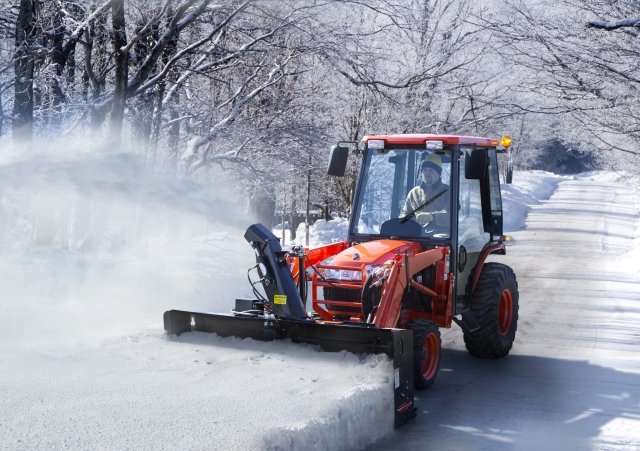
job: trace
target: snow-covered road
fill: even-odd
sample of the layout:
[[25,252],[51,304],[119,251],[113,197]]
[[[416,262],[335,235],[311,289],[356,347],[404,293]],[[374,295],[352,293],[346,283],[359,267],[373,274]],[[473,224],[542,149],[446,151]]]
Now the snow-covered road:
[[451,329],[444,335],[442,365],[438,381],[429,391],[420,393],[417,400],[420,411],[417,419],[371,449],[541,450],[640,449],[640,268],[636,254],[627,253],[638,246],[640,194],[615,177],[600,174],[563,181],[549,200],[532,208],[524,230],[512,233],[514,240],[506,256],[495,259],[513,266],[518,278],[520,293],[520,319],[515,344],[510,356],[500,361],[481,361],[466,354],[460,331]]

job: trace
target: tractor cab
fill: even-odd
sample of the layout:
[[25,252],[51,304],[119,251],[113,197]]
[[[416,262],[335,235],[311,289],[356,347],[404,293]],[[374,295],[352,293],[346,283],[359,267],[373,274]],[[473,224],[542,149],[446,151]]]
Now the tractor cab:
[[[385,240],[418,244],[420,251],[443,246],[448,254],[446,265],[453,272],[456,300],[452,308],[452,316],[461,313],[468,305],[468,280],[479,260],[484,260],[488,254],[502,249],[502,207],[498,174],[497,153],[498,141],[494,139],[464,136],[419,134],[421,135],[384,135],[363,137],[363,159],[352,210],[348,240],[366,247],[367,242]],[[329,173],[339,174],[339,160],[344,158],[345,148],[333,147]],[[396,249],[391,245],[387,245],[397,251],[405,251],[406,246]]]
[[[451,237],[450,211],[451,191],[451,157],[450,152],[427,150],[422,146],[417,149],[406,146],[394,148],[386,147],[383,140],[372,140],[368,145],[351,223],[350,236],[357,240],[383,236],[425,240],[445,240]],[[421,165],[429,163],[424,169],[425,179]],[[428,219],[420,219],[428,213]]]
[[[357,241],[395,236],[437,245],[449,242],[459,234],[475,240],[471,247],[483,246],[487,242],[500,240],[502,236],[502,210],[499,186],[496,150],[497,141],[484,138],[440,135],[386,135],[364,137],[365,148],[349,230],[349,240]],[[422,167],[439,167],[438,180],[432,183],[425,182]],[[407,202],[408,195],[417,186],[422,195],[413,202]],[[429,220],[420,220],[420,213],[431,213]]]

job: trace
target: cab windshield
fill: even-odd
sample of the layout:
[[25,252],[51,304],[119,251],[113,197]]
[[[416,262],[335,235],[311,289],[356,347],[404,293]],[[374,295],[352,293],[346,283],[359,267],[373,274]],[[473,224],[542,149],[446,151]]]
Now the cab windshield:
[[432,151],[407,147],[390,149],[369,149],[365,154],[361,177],[361,184],[355,204],[352,226],[352,233],[364,235],[391,235],[410,238],[425,237],[444,239],[450,237],[450,199],[451,159],[448,151],[436,153]]

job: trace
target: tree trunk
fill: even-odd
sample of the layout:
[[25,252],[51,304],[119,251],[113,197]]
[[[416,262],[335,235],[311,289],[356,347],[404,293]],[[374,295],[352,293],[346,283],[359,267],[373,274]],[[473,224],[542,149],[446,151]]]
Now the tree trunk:
[[[179,151],[181,122],[179,119],[179,113],[176,105],[172,105],[170,108],[170,119],[171,123],[168,134],[168,149],[170,157],[171,174],[177,177],[179,168],[179,160],[178,155]],[[178,93],[173,99],[178,99]]]
[[163,81],[158,84],[154,93],[153,106],[153,111],[151,120],[151,124],[149,140],[150,148],[154,153],[157,148],[159,138],[162,119],[163,107],[163,97],[165,93],[165,83]]
[[284,245],[286,244],[285,225],[287,215],[286,208],[286,184],[283,188],[282,212],[281,215],[281,244]]
[[292,187],[291,201],[291,205],[289,217],[290,239],[292,242],[296,240],[297,236],[296,237],[297,222],[296,218],[297,216],[296,193],[295,186],[294,184]]
[[313,154],[309,153],[309,166],[307,170],[307,186],[306,199],[305,222],[305,245],[309,247],[310,235],[309,229],[310,219],[310,215],[311,193],[311,173],[312,155]]
[[33,52],[36,34],[37,4],[34,0],[21,0],[16,25],[16,33],[15,46],[16,50],[14,68],[15,66],[15,87],[13,117],[13,132],[15,141],[31,141],[33,134],[33,111],[34,107],[33,82],[35,59]]
[[90,111],[90,122],[92,130],[97,130],[101,128],[106,118],[106,108],[96,108],[95,102],[99,100],[105,87],[104,67],[107,62],[107,41],[108,39],[104,30],[107,21],[106,17],[99,17],[90,23],[88,28],[84,34],[84,50],[83,96],[86,102],[91,106]]
[[[68,49],[64,49],[64,27],[61,9],[56,9],[52,19],[53,26],[52,35],[52,47],[51,58],[53,63],[54,75],[50,78],[51,90],[49,120],[49,124],[52,130],[58,131],[62,128],[63,106],[66,98],[63,87],[63,74],[68,62],[68,58],[72,55],[76,44],[72,42]],[[68,83],[69,88],[73,86],[73,78]]]
[[[167,77],[159,82],[155,94],[156,96],[154,108],[154,114],[152,120],[151,141],[152,145],[157,144],[159,137],[162,120],[163,100],[166,90],[166,78],[171,82],[175,81],[177,77],[177,73],[173,70]],[[177,51],[179,32],[170,39],[162,54],[162,68],[168,64]],[[168,12],[169,15],[173,14],[171,6]]]
[[114,0],[112,4],[112,41],[114,49],[115,76],[114,83],[114,91],[110,122],[110,138],[120,141],[126,101],[128,76],[128,54],[125,49],[127,43],[125,25],[125,21],[124,0]]

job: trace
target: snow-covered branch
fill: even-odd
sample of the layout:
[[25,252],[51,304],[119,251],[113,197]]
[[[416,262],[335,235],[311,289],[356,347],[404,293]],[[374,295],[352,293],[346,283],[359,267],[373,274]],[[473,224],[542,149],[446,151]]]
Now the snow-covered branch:
[[[206,135],[196,137],[192,139],[183,159],[190,160],[198,153],[198,149],[208,144],[218,136],[219,131],[225,128],[237,118],[245,105],[266,89],[278,82],[283,78],[291,74],[285,72],[284,69],[294,55],[290,53],[282,62],[276,63],[274,67],[268,73],[263,81],[248,92],[245,92],[248,88],[258,77],[263,69],[264,65],[258,65],[253,72],[229,98],[220,103],[216,108],[220,109],[231,104],[231,107],[225,117],[220,120],[210,128]],[[190,168],[199,167],[204,164],[209,156],[211,148],[201,151],[197,162],[188,164]]]
[[[233,11],[205,37],[187,46],[183,49],[179,51],[168,60],[162,69],[158,74],[151,78],[134,90],[132,90],[131,96],[138,95],[152,87],[160,81],[164,79],[171,68],[186,55],[192,52],[211,40],[215,36],[220,34],[221,30],[225,29],[235,16],[242,12],[252,0],[247,0],[239,6]],[[187,71],[182,74],[179,81],[182,82],[188,76],[190,71]],[[166,96],[163,102],[169,100]],[[205,57],[201,57],[201,60]]]
[[616,30],[622,28],[640,28],[640,17],[638,18],[631,18],[623,19],[612,21],[590,21],[588,24],[589,27],[607,30],[607,31],[611,31]]

